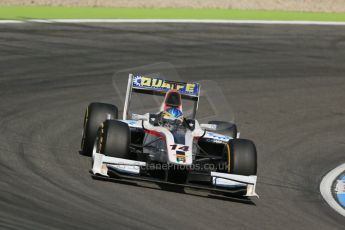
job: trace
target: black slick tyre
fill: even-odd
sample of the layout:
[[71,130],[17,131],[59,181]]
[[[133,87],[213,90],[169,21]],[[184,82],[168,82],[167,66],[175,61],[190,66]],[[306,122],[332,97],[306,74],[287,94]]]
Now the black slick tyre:
[[99,135],[97,141],[97,151],[105,155],[112,157],[128,159],[129,157],[130,134],[130,130],[128,124],[117,120],[107,120],[99,127]]
[[252,175],[257,175],[257,154],[255,145],[252,141],[245,139],[231,139],[225,147],[224,150],[226,154],[224,156],[230,156],[230,162],[229,160],[230,170],[226,169],[232,174],[243,175],[247,176]]
[[82,154],[87,156],[91,156],[92,154],[95,138],[96,138],[98,129],[101,123],[105,121],[107,118],[116,119],[118,118],[118,110],[116,106],[110,104],[94,102],[94,103],[89,104],[89,105],[86,110],[84,118],[83,133],[81,144],[81,150]]

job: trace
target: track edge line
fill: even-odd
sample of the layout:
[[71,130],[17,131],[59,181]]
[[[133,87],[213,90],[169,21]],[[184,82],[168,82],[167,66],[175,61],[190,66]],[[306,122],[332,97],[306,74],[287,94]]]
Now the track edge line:
[[345,22],[327,21],[303,21],[285,20],[287,21],[281,20],[219,20],[213,19],[215,20],[203,19],[198,20],[196,19],[30,19],[28,20],[0,20],[0,24],[12,24],[33,22],[44,23],[179,23],[202,24],[265,24],[272,25],[276,24],[287,25],[315,25],[338,26],[345,26]]

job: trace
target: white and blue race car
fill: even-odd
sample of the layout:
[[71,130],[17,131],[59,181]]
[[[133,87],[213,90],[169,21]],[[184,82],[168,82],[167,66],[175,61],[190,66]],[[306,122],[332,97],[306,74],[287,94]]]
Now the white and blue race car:
[[[81,147],[84,155],[92,156],[92,176],[97,179],[149,181],[163,185],[205,190],[213,192],[230,194],[239,193],[245,196],[257,196],[255,191],[257,178],[257,158],[256,147],[252,141],[240,138],[235,124],[223,121],[210,121],[206,124],[201,124],[195,119],[198,108],[201,86],[197,83],[190,83],[173,81],[147,76],[130,74],[128,81],[122,119],[118,118],[118,108],[114,105],[96,102],[92,103],[87,107],[84,120],[84,127]],[[155,113],[129,114],[133,94],[159,96],[161,100],[161,106]],[[184,116],[183,105],[187,100],[190,105],[190,116]]]

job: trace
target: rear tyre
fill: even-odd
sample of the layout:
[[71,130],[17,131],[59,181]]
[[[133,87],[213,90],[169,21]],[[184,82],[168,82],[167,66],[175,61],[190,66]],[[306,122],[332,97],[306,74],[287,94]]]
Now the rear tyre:
[[128,124],[117,120],[107,120],[99,127],[99,135],[97,139],[97,151],[107,156],[119,158],[123,158],[128,159],[129,157],[130,134],[130,130]]
[[217,129],[216,131],[221,134],[232,137],[232,138],[236,138],[237,136],[237,127],[234,123],[222,121],[210,121],[207,123],[217,125]]
[[229,156],[230,155],[230,169],[230,173],[235,174],[248,176],[251,175],[256,175],[257,171],[257,154],[255,145],[252,141],[245,139],[232,139],[227,143],[229,144],[224,147],[225,156]]
[[92,156],[92,152],[94,143],[96,138],[98,129],[100,124],[106,120],[108,116],[112,119],[117,119],[118,117],[118,110],[116,106],[109,104],[103,103],[99,103],[95,102],[97,103],[92,103],[87,107],[84,118],[84,122],[83,135],[81,143],[81,148],[82,154],[86,155],[87,156]]

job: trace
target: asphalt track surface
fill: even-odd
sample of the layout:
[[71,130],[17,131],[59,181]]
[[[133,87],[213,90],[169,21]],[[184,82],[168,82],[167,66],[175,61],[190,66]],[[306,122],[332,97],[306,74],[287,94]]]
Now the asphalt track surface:
[[[344,229],[345,220],[326,205],[319,192],[319,182],[326,172],[345,161],[345,64],[345,27],[332,26],[252,25],[120,24],[49,24],[30,23],[0,26],[0,228],[9,229]],[[112,75],[117,70],[166,60],[175,65],[185,80],[213,79],[219,82],[235,110],[237,123],[242,136],[255,141],[259,153],[258,182],[257,191],[261,197],[248,202],[232,198],[224,198],[203,193],[184,194],[152,188],[146,184],[139,186],[123,183],[112,183],[93,180],[88,172],[90,168],[90,159],[78,154],[84,108],[92,101],[117,102],[111,82]]]

